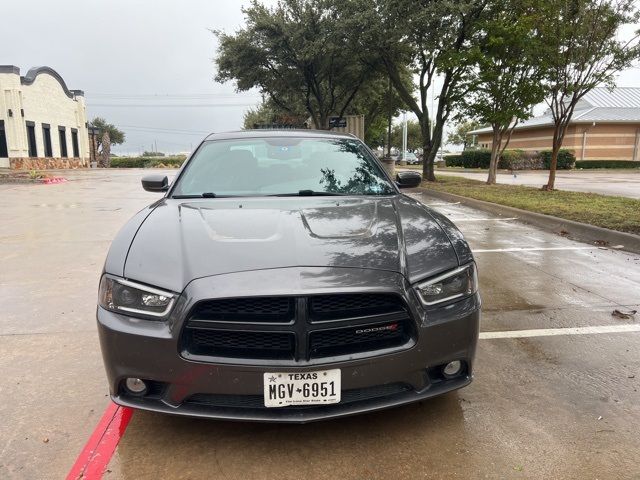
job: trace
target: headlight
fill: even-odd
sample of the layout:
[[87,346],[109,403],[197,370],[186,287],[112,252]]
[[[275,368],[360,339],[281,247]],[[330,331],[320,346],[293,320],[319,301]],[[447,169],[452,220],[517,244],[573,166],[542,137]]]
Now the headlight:
[[104,275],[101,281],[99,291],[99,305],[105,309],[120,313],[130,313],[136,315],[155,317],[157,318],[164,317],[170,312],[176,297],[173,293],[164,291],[126,280],[110,276]]
[[427,280],[416,285],[415,288],[419,298],[424,305],[431,305],[470,295],[477,292],[477,275],[475,265],[476,264],[472,263],[453,270],[437,277]]

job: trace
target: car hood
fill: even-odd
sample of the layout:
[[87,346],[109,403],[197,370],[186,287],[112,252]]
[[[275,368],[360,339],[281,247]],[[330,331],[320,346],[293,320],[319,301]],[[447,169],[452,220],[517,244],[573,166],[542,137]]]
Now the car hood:
[[458,259],[449,238],[424,205],[404,195],[388,197],[321,197],[223,198],[188,200],[166,199],[159,202],[138,228],[127,255],[123,274],[127,278],[179,292],[193,279],[234,272],[291,267],[345,267],[375,269],[398,272],[412,282],[458,266]]

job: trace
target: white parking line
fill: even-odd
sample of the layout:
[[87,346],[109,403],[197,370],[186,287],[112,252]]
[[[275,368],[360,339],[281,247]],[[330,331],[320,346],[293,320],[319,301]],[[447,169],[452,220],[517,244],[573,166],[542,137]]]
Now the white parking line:
[[556,336],[563,335],[580,335],[591,334],[614,333],[640,332],[640,324],[627,324],[623,325],[609,325],[601,326],[579,327],[556,328],[544,329],[518,330],[510,331],[482,332],[478,335],[480,339],[524,338],[531,337]]
[[447,202],[443,203],[432,203],[426,204],[425,202],[425,205],[430,207],[435,206],[442,206],[459,205],[460,203],[461,202],[457,202],[449,203],[451,202]]
[[485,253],[508,252],[516,252],[539,251],[551,251],[574,250],[591,250],[600,248],[602,247],[592,246],[590,247],[515,247],[511,248],[489,249],[472,249],[473,253]]

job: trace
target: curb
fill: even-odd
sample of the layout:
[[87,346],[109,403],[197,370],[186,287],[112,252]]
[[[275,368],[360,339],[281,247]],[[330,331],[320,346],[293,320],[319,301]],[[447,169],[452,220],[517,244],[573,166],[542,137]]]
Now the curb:
[[461,204],[502,216],[517,216],[518,220],[553,233],[568,232],[562,236],[588,243],[604,246],[623,246],[617,249],[633,253],[640,254],[640,235],[621,232],[561,218],[549,215],[531,212],[513,207],[506,206],[449,193],[436,191],[421,187],[413,190],[435,198],[447,201],[461,202]]

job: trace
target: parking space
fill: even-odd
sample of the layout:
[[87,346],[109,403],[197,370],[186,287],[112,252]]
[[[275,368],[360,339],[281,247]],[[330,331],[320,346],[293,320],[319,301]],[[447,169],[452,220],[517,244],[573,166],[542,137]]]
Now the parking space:
[[[510,218],[502,218],[413,192],[420,200],[450,217],[463,231],[474,250],[479,269],[483,305],[482,334],[476,358],[475,382],[465,389],[418,404],[345,419],[302,425],[254,424],[187,419],[136,411],[107,467],[105,478],[237,479],[540,478],[640,478],[640,317],[622,318],[611,315],[613,311],[640,310],[640,256],[584,244],[541,231]],[[0,478],[61,478],[66,475],[109,403],[95,327],[95,304],[98,279],[111,238],[130,216],[156,198],[139,187],[140,170],[64,172],[69,182],[55,185],[0,185],[0,372],[4,380],[0,384]]]

